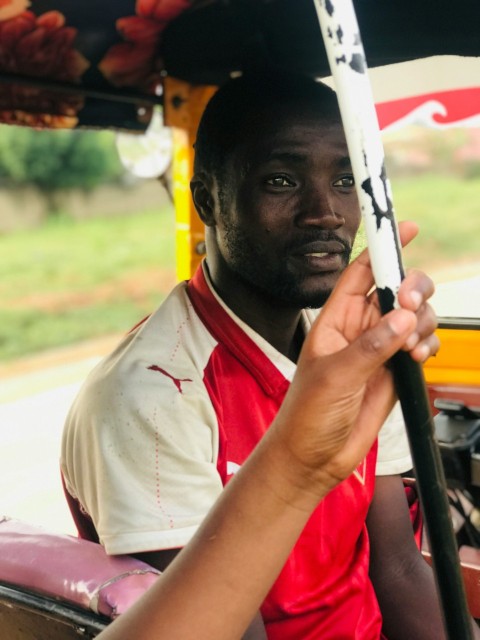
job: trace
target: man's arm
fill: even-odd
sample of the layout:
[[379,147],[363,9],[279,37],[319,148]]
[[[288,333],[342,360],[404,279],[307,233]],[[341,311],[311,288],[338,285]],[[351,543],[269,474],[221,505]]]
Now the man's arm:
[[[182,550],[179,548],[175,549],[171,549],[151,552],[145,552],[134,554],[130,554],[138,559],[154,567],[163,572],[178,554]],[[242,640],[267,640],[267,636],[262,616],[259,611],[253,619],[247,630],[242,636]]]
[[[415,542],[403,483],[400,476],[384,476],[377,478],[374,498],[370,508],[367,523],[371,544],[371,555],[370,574],[377,595],[384,620],[383,631],[388,640],[440,640],[445,637],[442,616],[433,573],[423,558]],[[480,638],[474,620],[475,638]]]

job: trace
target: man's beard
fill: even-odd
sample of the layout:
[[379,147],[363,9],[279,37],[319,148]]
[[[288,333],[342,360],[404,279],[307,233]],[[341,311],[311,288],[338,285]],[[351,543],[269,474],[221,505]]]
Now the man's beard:
[[[303,287],[306,276],[300,277],[289,269],[287,258],[291,253],[290,247],[285,247],[285,255],[277,257],[273,266],[261,242],[254,240],[237,227],[225,221],[225,244],[230,257],[228,263],[230,268],[253,289],[275,305],[285,308],[318,308],[323,306],[330,295],[332,291],[331,279],[325,278],[324,286],[320,285],[312,291]],[[329,232],[308,232],[308,239],[304,236],[298,246],[314,239],[319,239],[320,233],[323,240],[334,239],[340,242],[345,248],[342,256],[345,268],[350,261],[351,248],[347,247],[345,242]],[[321,281],[322,275],[317,277]]]

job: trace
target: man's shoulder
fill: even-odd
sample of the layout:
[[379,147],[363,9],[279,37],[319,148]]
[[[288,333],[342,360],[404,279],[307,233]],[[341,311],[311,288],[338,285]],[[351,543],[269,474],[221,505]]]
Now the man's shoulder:
[[185,285],[179,285],[165,301],[150,317],[127,334],[112,353],[107,356],[90,372],[75,399],[67,417],[65,425],[66,432],[103,433],[130,434],[133,423],[148,423],[161,413],[163,420],[174,411],[187,417],[193,411],[211,420],[211,404],[203,381],[205,366],[216,344],[206,330],[202,329],[186,298]]
[[176,286],[168,296],[155,311],[126,334],[114,350],[95,367],[87,378],[85,389],[90,396],[94,393],[98,394],[124,393],[130,395],[147,389],[150,385],[159,386],[167,379],[186,377],[201,379],[203,371],[216,343],[197,315],[186,293],[186,282]]

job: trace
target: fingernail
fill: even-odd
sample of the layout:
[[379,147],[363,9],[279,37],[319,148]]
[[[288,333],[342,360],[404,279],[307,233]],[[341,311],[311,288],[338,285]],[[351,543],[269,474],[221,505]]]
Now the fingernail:
[[429,358],[430,354],[430,348],[425,344],[418,347],[417,355],[418,354],[419,355],[421,362],[423,362]]
[[423,301],[422,295],[419,291],[414,290],[410,292],[411,299],[414,305],[415,310],[417,310],[421,305]]
[[413,349],[417,344],[419,341],[420,337],[418,333],[414,331],[408,338],[405,343],[406,348],[409,350]]

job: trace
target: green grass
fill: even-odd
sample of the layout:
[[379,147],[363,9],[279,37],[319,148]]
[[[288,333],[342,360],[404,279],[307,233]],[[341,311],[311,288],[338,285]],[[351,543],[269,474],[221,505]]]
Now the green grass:
[[420,226],[420,235],[405,252],[410,265],[427,269],[433,265],[449,264],[453,266],[460,261],[476,261],[480,263],[480,217],[478,203],[480,188],[480,179],[464,180],[448,175],[427,175],[392,179],[393,197],[397,220],[410,219],[416,221]]
[[[126,330],[158,305],[174,282],[174,215],[171,209],[122,217],[89,219],[79,223],[65,217],[51,220],[41,228],[0,236],[0,363],[46,349],[74,343],[78,341]],[[397,219],[412,219],[420,223],[421,235],[405,252],[405,264],[430,270],[434,267],[455,266],[463,262],[480,262],[480,216],[477,210],[480,180],[465,180],[447,175],[420,175],[411,177],[391,177]]]
[[41,228],[0,236],[0,363],[48,348],[66,345],[85,339],[126,330],[158,305],[170,288],[174,280],[174,216],[171,208],[163,211],[145,212],[125,217],[99,218],[77,222],[67,218],[52,219]]
[[9,311],[0,310],[0,322],[2,326],[0,333],[0,349],[3,364],[9,360],[50,348],[55,348],[85,340],[100,335],[125,331],[148,313],[147,309],[141,310],[129,301],[122,300],[106,304],[100,303],[83,308],[74,308],[61,312],[38,312],[34,310],[24,309]]
[[[480,216],[477,202],[480,191],[480,179],[465,180],[454,176],[424,174],[417,176],[406,176],[390,178],[392,185],[394,207],[397,220],[412,220],[418,223],[420,228],[419,235],[404,251],[404,259],[407,267],[417,267],[430,272],[438,268],[452,268],[461,263],[480,263]],[[355,255],[367,245],[362,227],[356,242]]]
[[15,233],[0,237],[0,299],[32,294],[41,291],[49,292],[62,291],[84,291],[98,284],[147,267],[172,267],[174,258],[173,234],[174,224],[173,210],[138,213],[130,216],[89,219],[81,222],[64,217],[50,219],[47,224],[37,229]]

